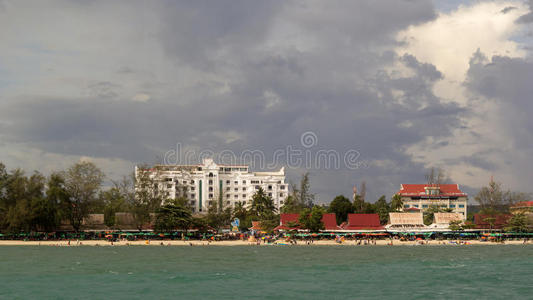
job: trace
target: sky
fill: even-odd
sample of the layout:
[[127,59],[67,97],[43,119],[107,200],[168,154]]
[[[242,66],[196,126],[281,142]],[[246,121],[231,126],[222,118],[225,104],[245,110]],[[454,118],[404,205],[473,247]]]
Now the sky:
[[213,156],[223,163],[231,152],[237,162],[249,163],[254,170],[285,167],[288,179],[295,182],[308,170],[316,202],[323,203],[342,193],[350,198],[353,185],[366,181],[368,201],[374,201],[381,195],[391,196],[404,183],[423,183],[430,167],[440,168],[471,197],[493,177],[507,188],[532,193],[533,147],[533,84],[533,1],[436,1],[424,0],[298,1],[248,1],[244,0],[188,1],[22,1],[0,0],[0,159],[9,169],[22,168],[30,174],[35,169],[47,174],[81,160],[91,160],[106,172],[108,181],[131,173],[136,163],[197,163],[202,157]]

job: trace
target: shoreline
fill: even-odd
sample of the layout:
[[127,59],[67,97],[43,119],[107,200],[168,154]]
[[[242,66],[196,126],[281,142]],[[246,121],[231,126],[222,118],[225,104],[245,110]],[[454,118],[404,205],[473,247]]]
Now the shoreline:
[[[65,240],[57,241],[31,241],[9,240],[0,240],[0,246],[48,246],[67,247],[90,246],[183,246],[216,246],[295,246],[303,247],[308,246],[346,246],[357,247],[380,246],[389,246],[390,240],[375,240],[376,244],[362,245],[357,245],[355,241],[349,240],[342,243],[338,243],[333,240],[319,240],[309,244],[304,241],[299,241],[294,245],[282,244],[284,245],[268,244],[262,243],[258,245],[256,243],[240,240],[218,241],[203,241],[195,240],[191,241],[171,240],[153,240],[121,241],[111,242],[103,240],[80,240],[82,241],[71,240],[69,246],[69,241]],[[505,241],[505,243],[488,242],[484,242],[476,240],[468,241],[463,241],[467,244],[458,244],[457,241],[447,240],[442,241],[432,240],[428,243],[420,244],[419,241],[404,241],[394,240],[392,246],[459,246],[482,245],[490,246],[507,245],[532,245],[533,243],[531,240],[524,244],[523,240],[513,241]]]

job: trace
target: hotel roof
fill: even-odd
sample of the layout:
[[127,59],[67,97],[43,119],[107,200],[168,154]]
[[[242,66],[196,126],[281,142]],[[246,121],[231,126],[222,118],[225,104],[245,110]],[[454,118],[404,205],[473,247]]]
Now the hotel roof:
[[[402,196],[418,196],[441,197],[454,197],[467,196],[467,194],[461,191],[458,184],[441,184],[437,185],[421,184],[401,184],[401,189],[396,193]],[[428,195],[426,192],[426,188],[438,188],[441,193],[438,195]]]

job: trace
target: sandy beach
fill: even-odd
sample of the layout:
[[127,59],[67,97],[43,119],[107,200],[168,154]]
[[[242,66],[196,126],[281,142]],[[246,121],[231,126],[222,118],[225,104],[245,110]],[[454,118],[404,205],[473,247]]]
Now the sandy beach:
[[[266,244],[262,243],[259,245],[251,242],[239,240],[217,241],[203,241],[195,240],[191,241],[171,240],[153,240],[147,241],[143,240],[131,241],[122,241],[110,242],[103,240],[85,240],[81,241],[71,240],[70,242],[65,240],[61,241],[31,241],[9,240],[1,240],[0,246],[83,246],[247,246],[273,246],[273,244]],[[357,247],[380,246],[389,246],[390,240],[375,240],[376,244],[364,245],[356,245],[356,241],[349,240],[339,244],[332,240],[319,240],[309,244],[304,241],[298,241],[296,245],[278,245],[281,246],[347,246]],[[454,241],[439,241],[433,240],[426,244],[421,245],[418,241],[405,241],[393,240],[393,246],[434,246],[443,245],[458,246]],[[504,241],[506,243],[484,242],[473,240],[459,246],[478,245],[486,245],[490,246],[505,245],[524,245],[523,240],[513,241]],[[533,241],[529,241],[527,244],[532,245]]]

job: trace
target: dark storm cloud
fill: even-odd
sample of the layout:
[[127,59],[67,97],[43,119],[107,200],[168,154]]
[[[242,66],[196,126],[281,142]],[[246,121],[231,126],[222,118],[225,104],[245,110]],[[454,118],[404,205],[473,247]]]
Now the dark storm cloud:
[[[228,148],[238,153],[246,149],[261,149],[269,156],[276,149],[299,144],[302,132],[313,131],[318,135],[318,148],[333,149],[341,152],[351,149],[359,150],[362,160],[379,162],[359,171],[312,170],[315,190],[322,195],[322,202],[339,193],[349,194],[353,184],[366,179],[371,197],[396,191],[401,182],[422,182],[424,171],[421,165],[413,163],[403,149],[428,137],[448,136],[455,127],[461,126],[460,117],[465,110],[453,104],[444,104],[432,91],[433,85],[444,77],[433,65],[421,62],[413,55],[396,56],[390,49],[398,44],[394,35],[409,26],[434,19],[435,13],[431,1],[367,1],[311,2],[192,1],[157,5],[151,8],[162,17],[157,36],[169,63],[175,65],[176,77],[166,80],[172,82],[200,73],[206,78],[182,89],[179,96],[172,97],[158,92],[170,86],[147,79],[142,91],[155,96],[145,102],[133,102],[120,96],[126,85],[109,80],[89,84],[89,98],[48,98],[25,96],[3,104],[0,117],[10,122],[0,128],[6,139],[13,142],[23,142],[48,152],[103,157],[118,157],[135,162],[147,161],[175,147],[176,143],[219,151]],[[411,72],[407,75],[395,74],[389,68],[395,64],[401,64]],[[125,66],[115,69],[122,74],[133,74],[136,67]],[[228,141],[222,134],[236,132],[240,138]],[[228,90],[219,93],[221,80],[227,84]],[[296,180],[300,170],[289,170],[289,174]],[[194,71],[189,74],[183,70],[188,68]]]

